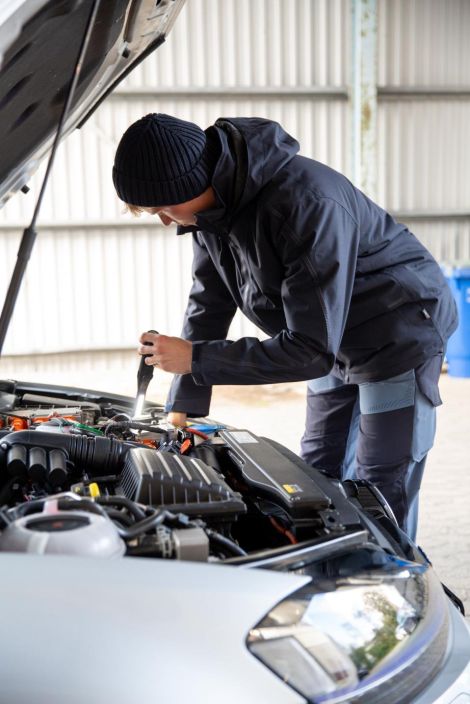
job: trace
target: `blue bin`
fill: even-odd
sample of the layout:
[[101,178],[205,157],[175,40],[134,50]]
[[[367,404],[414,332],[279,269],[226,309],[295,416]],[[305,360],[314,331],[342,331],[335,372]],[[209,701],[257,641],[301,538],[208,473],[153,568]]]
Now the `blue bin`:
[[448,371],[449,375],[459,377],[470,377],[470,265],[463,266],[455,265],[444,265],[442,269],[456,301],[459,317],[459,326],[448,342],[446,357],[448,362]]

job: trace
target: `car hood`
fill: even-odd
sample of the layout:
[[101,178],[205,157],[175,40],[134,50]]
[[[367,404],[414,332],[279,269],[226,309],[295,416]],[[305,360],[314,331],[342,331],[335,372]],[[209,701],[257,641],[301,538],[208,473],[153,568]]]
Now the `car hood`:
[[[159,702],[163,693],[166,704],[188,701],[199,704],[224,701],[228,704],[268,701],[273,703],[294,704],[305,700],[286,686],[248,652],[245,642],[248,632],[275,604],[307,582],[310,578],[274,573],[256,569],[246,570],[233,567],[136,559],[107,561],[59,556],[1,554],[3,599],[0,608],[4,633],[10,633],[8,647],[3,649],[0,667],[3,700],[13,704],[58,702],[100,704],[126,704],[132,701],[148,702],[151,692]],[[23,671],[26,662],[28,675]]]
[[[96,0],[0,0],[0,133],[2,137],[2,158],[0,164],[0,207],[15,192],[24,186],[40,162],[50,151],[89,17]],[[144,58],[161,44],[170,30],[185,0],[100,0],[79,80],[65,126],[64,135],[83,123],[110,91]]]

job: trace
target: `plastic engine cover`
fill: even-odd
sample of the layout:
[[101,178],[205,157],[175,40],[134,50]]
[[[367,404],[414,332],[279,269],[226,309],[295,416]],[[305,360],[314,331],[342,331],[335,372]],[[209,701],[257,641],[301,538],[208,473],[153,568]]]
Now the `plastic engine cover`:
[[128,498],[142,504],[154,506],[163,506],[169,510],[180,511],[192,516],[216,517],[220,519],[231,520],[241,513],[246,513],[246,507],[239,493],[232,491],[219,473],[201,460],[170,453],[157,452],[144,448],[136,448],[128,451],[121,479],[121,491]]
[[230,448],[229,453],[232,460],[236,464],[249,487],[260,496],[265,496],[285,509],[292,520],[297,523],[311,521],[315,516],[315,512],[328,509],[332,503],[330,498],[315,479],[315,471],[300,459],[291,453],[293,460],[288,456],[281,446],[274,442],[257,436],[246,430],[221,431],[220,435]]

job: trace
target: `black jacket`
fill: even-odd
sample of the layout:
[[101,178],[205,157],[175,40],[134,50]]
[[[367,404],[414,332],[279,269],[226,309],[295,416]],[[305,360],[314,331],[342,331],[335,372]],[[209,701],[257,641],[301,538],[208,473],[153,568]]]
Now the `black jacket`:
[[[376,381],[392,377],[419,365],[427,358],[443,353],[446,341],[457,325],[456,307],[437,262],[411,233],[350,183],[347,178],[323,164],[297,155],[299,144],[275,122],[257,118],[220,119],[207,132],[208,138],[218,143],[220,152],[212,180],[219,207],[199,214],[196,228],[179,228],[179,233],[193,231],[194,256],[193,283],[181,336],[193,342],[192,373],[174,378],[165,410],[184,411],[191,415],[208,414],[212,384],[252,384],[305,380],[333,373],[348,382]],[[232,342],[225,339],[237,307],[270,337],[264,341],[247,337]]]

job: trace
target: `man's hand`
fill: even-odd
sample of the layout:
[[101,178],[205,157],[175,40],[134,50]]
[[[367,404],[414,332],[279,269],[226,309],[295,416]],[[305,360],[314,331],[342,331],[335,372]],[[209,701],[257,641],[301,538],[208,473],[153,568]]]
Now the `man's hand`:
[[191,373],[192,353],[192,343],[181,338],[167,336],[154,333],[145,332],[141,335],[139,340],[142,345],[138,348],[138,352],[143,355],[151,355],[144,360],[147,365],[153,365],[157,366],[165,371],[180,374]]
[[182,412],[169,412],[167,416],[168,422],[175,426],[180,427],[186,427],[187,414]]

